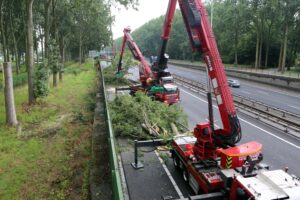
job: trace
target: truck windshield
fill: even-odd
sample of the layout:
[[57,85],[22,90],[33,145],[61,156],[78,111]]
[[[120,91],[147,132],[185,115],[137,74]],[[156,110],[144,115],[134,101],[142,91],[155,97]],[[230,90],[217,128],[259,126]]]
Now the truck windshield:
[[164,93],[167,94],[173,94],[177,93],[178,88],[177,87],[176,85],[170,84],[165,84],[164,87]]

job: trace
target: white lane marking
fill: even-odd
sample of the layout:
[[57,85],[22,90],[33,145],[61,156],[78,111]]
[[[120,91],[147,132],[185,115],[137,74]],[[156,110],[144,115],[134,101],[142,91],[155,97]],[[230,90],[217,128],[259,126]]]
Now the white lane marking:
[[299,109],[300,111],[300,107],[292,106],[289,105],[289,107],[296,108],[294,109]]
[[[239,117],[239,121],[240,120],[260,130],[280,140],[298,149],[300,149],[300,146],[297,146],[297,145],[286,140],[268,131],[253,124]],[[180,90],[182,91],[201,101],[207,103],[207,101],[203,100],[200,98],[196,96],[191,93],[188,92],[183,89]],[[218,107],[214,105],[213,107],[215,108],[219,108]]]
[[184,198],[184,197],[181,191],[173,178],[170,172],[164,163],[164,162],[159,155],[159,154],[155,149],[155,154],[156,154],[164,169],[166,173],[174,187],[180,199],[183,198]]
[[242,91],[240,92],[247,94],[252,94],[250,92]]
[[256,92],[264,95],[269,95],[269,93],[262,91],[258,91]]

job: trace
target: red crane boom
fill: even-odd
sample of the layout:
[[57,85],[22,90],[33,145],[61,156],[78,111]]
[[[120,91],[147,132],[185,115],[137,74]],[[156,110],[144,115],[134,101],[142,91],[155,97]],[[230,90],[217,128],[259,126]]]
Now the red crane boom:
[[152,73],[150,67],[142,54],[136,43],[133,39],[130,33],[131,31],[132,30],[129,27],[125,28],[124,27],[123,33],[124,31],[124,35],[122,43],[120,56],[118,65],[118,69],[117,73],[121,73],[120,72],[122,69],[122,62],[125,46],[126,43],[131,52],[134,58],[135,59],[139,61],[140,61],[141,65],[139,66],[140,80],[142,84],[142,85],[146,85],[147,80],[150,78],[152,78]]
[[[213,135],[216,143],[225,143],[233,145],[241,140],[241,130],[239,121],[237,116],[232,97],[227,81],[227,79],[221,57],[218,50],[213,32],[208,19],[208,15],[201,1],[202,0],[178,0],[183,19],[190,41],[193,52],[198,52],[202,54],[207,66],[208,72],[213,88],[213,92],[216,98],[220,114],[222,121],[223,129],[213,130]],[[160,57],[162,57],[166,48],[166,45],[170,35],[174,15],[176,7],[177,0],[170,0],[165,19],[162,37],[162,45],[160,53]]]

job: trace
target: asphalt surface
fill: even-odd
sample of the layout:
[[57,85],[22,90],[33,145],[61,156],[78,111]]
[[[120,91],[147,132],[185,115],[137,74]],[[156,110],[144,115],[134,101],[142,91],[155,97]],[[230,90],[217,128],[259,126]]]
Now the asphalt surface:
[[[277,169],[287,167],[289,167],[289,172],[296,175],[296,176],[300,176],[300,140],[296,138],[286,134],[274,128],[248,116],[244,114],[238,112],[239,119],[241,124],[242,130],[243,135],[240,144],[245,143],[251,141],[257,141],[263,145],[263,153],[264,157],[263,162],[269,165],[271,169]],[[206,99],[207,98],[203,95],[195,93],[185,88],[181,88],[181,105],[188,116],[189,120],[189,125],[191,129],[198,123],[203,122],[207,122],[208,110]],[[215,123],[218,127],[222,127],[222,124],[218,110],[215,106],[214,108],[214,117]]]
[[[292,91],[288,91],[288,90],[275,87],[269,85],[252,82],[241,79],[235,78],[231,78],[238,80],[241,84],[241,88],[231,88],[232,93],[235,94],[262,102],[268,105],[274,106],[274,107],[286,110],[300,115],[300,93]],[[169,64],[169,68],[170,72],[176,75],[195,81],[207,84],[207,77],[206,72],[199,70],[184,68]]]
[[[269,165],[271,170],[289,167],[289,173],[300,177],[300,140],[261,122],[242,113],[238,112],[239,119],[242,127],[243,136],[240,144],[252,141],[260,142],[263,146],[263,153],[264,157],[262,162]],[[174,190],[174,185],[163,168],[154,152],[147,152],[143,153],[142,158],[146,168],[135,170],[130,166],[134,159],[133,155],[133,147],[123,140],[118,142],[121,146],[121,157],[130,199],[134,200],[145,199],[159,199],[163,196],[179,197],[178,191]],[[180,104],[188,116],[189,122],[189,128],[192,129],[197,123],[206,122],[208,114],[208,108],[206,100],[206,96],[200,93],[196,93],[186,88],[180,86],[181,92],[181,100]],[[170,158],[164,160],[168,170],[183,196],[193,195],[191,188],[183,181],[182,174],[175,169]],[[280,95],[284,99],[292,98],[296,102],[296,106],[300,106],[300,98],[296,95],[290,95],[263,88],[261,85],[254,84],[248,88],[254,87],[253,92],[259,90],[263,91],[265,90],[272,94]],[[206,76],[203,72],[202,76],[200,71],[193,71],[188,73],[187,78],[200,80],[202,82],[206,82]],[[217,107],[215,105],[214,110],[215,124],[217,128],[222,126]],[[238,89],[232,88],[233,92],[240,92],[249,86],[241,80],[242,87]],[[266,97],[263,98],[272,99],[277,102],[276,97]],[[169,70],[174,73],[175,67]],[[181,76],[186,73],[179,72]],[[189,71],[188,69],[183,72]]]

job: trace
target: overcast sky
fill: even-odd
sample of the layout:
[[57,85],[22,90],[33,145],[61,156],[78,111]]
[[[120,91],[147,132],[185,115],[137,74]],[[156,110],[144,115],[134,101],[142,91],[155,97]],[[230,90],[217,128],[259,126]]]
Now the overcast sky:
[[[139,3],[138,10],[130,9],[126,10],[126,9],[120,6],[118,7],[120,8],[115,8],[113,5],[111,8],[112,12],[115,17],[115,21],[112,28],[113,32],[113,38],[115,39],[119,37],[123,36],[123,29],[128,26],[130,26],[132,31],[141,26],[152,19],[156,18],[162,15],[165,15],[167,10],[169,0],[139,0]],[[214,0],[202,0],[202,2],[211,2]],[[177,10],[179,7],[177,2],[177,4]]]
[[152,19],[160,16],[165,14],[167,10],[168,2],[170,1],[166,0],[139,0],[138,12],[133,9],[130,9],[126,10],[125,8],[119,9],[112,7],[112,12],[114,16],[115,14],[115,21],[112,28],[113,32],[113,35],[114,39],[115,39],[122,36],[123,34],[123,29],[128,26],[130,26],[132,30],[133,30],[141,26]]

